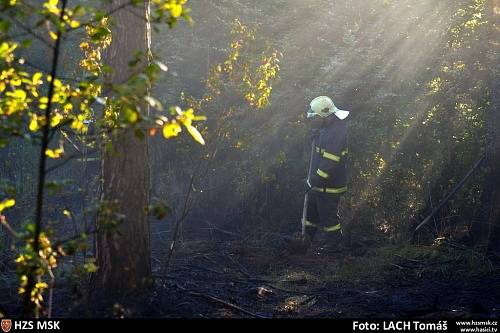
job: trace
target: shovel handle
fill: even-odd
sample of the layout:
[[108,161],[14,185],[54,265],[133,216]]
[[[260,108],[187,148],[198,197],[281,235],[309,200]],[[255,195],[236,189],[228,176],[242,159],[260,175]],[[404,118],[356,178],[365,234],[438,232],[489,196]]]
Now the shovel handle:
[[[301,233],[304,238],[305,236],[306,223],[307,215],[307,211],[309,196],[309,191],[307,191],[304,197],[304,201],[302,218],[301,221]],[[314,154],[315,144],[316,141],[314,137],[312,141],[311,148],[309,166],[308,174],[307,179],[307,184],[310,184],[310,181],[312,173],[312,167]]]
[[304,197],[304,201],[302,218],[301,223],[301,233],[303,237],[305,237],[307,214],[308,199],[309,193],[307,192]]

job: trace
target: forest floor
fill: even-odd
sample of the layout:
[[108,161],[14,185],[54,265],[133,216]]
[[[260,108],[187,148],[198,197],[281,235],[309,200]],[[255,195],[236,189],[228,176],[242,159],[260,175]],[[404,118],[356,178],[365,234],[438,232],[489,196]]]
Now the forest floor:
[[451,244],[429,247],[380,245],[365,251],[345,250],[337,253],[323,254],[315,247],[307,255],[288,255],[282,252],[275,253],[268,248],[251,247],[227,242],[208,248],[205,242],[185,242],[178,249],[166,275],[157,276],[155,294],[139,312],[129,315],[184,318],[230,318],[253,317],[289,318],[293,317],[312,318],[468,318],[475,317],[496,318],[500,317],[500,268],[497,257],[486,257],[468,248]]
[[[152,291],[121,300],[113,300],[115,305],[98,306],[95,300],[85,302],[85,297],[68,286],[60,285],[54,292],[53,316],[58,317],[143,317],[166,318],[241,318],[254,317],[277,318],[475,318],[500,318],[500,262],[498,256],[484,256],[467,247],[452,243],[448,243],[437,246],[358,245],[353,249],[330,253],[323,253],[314,246],[307,255],[290,255],[285,252],[273,250],[271,246],[260,247],[239,241],[210,242],[193,240],[180,243],[177,248],[166,272],[154,271],[155,281]],[[11,305],[6,308],[11,313],[18,313],[14,284],[10,287],[11,303],[2,298],[2,306]],[[165,265],[153,256],[156,268]],[[7,290],[2,290],[2,296],[8,295]]]

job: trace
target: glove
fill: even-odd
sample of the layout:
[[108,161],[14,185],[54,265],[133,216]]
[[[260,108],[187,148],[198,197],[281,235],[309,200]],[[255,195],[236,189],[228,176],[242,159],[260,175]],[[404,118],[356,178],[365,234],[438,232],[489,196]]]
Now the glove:
[[305,192],[306,192],[310,191],[312,187],[309,181],[309,180],[306,179],[304,184],[304,188]]
[[313,174],[312,172],[309,182],[310,186],[321,187],[319,188],[324,187],[325,181],[325,179],[321,177],[313,170]]
[[320,130],[316,128],[312,128],[310,129],[308,134],[311,141],[315,139],[318,139],[320,134]]

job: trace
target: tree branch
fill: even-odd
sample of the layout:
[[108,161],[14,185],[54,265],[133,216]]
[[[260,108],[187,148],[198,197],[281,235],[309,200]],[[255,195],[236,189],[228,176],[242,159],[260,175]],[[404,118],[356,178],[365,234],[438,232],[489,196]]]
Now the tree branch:
[[416,233],[420,228],[428,223],[452,197],[456,194],[465,183],[474,173],[482,163],[487,155],[489,148],[487,150],[467,173],[464,177],[446,196],[432,211],[413,231],[412,239],[414,239]]
[[[38,181],[37,196],[35,216],[35,228],[33,234],[33,250],[36,255],[38,255],[40,245],[39,238],[42,228],[44,194],[44,190],[46,177],[46,161],[47,159],[46,152],[49,143],[50,127],[50,121],[52,106],[52,102],[54,91],[54,84],[57,73],[58,62],[59,58],[62,32],[59,28],[56,34],[57,37],[55,43],[52,61],[51,74],[52,79],[49,86],[47,107],[45,111],[45,117],[46,121],[43,127],[43,133],[40,151],[40,158],[38,174]],[[22,312],[22,317],[27,318],[33,311],[33,305],[31,301],[31,294],[35,285],[36,266],[31,268],[28,274],[28,279],[24,296]],[[62,0],[62,5],[60,17],[61,22],[66,10],[67,0]]]
[[36,33],[32,28],[25,25],[14,16],[13,16],[9,18],[18,26],[27,33],[31,35],[35,38],[41,42],[46,46],[51,49],[54,49],[54,46],[44,38]]

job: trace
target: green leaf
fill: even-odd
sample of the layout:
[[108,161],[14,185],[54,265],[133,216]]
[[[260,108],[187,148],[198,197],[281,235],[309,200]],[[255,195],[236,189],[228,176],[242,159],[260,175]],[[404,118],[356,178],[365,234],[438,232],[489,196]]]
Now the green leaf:
[[51,181],[46,183],[45,187],[53,193],[59,192],[62,190],[63,186],[63,184],[61,184],[55,181]]
[[22,45],[23,48],[27,48],[31,46],[32,42],[32,40],[28,39],[24,39],[26,40],[23,40],[21,45]]
[[7,33],[9,31],[11,24],[9,21],[4,20],[0,20],[0,31],[4,33]]
[[169,207],[165,204],[161,202],[157,202],[159,203],[156,203],[151,207],[150,208],[151,215],[158,220],[162,220],[164,218],[172,211],[170,207]]
[[97,271],[98,270],[98,266],[95,264],[95,260],[93,259],[91,260],[88,261],[90,262],[83,264],[84,268],[87,273],[93,273]]
[[142,130],[138,128],[134,131],[135,137],[141,140],[142,140],[146,137],[145,136]]
[[73,10],[73,15],[76,16],[81,16],[85,15],[86,11],[85,7],[81,6],[82,5],[77,5]]
[[126,108],[124,111],[124,116],[127,122],[132,123],[132,124],[137,122],[139,118],[139,115],[137,111],[129,108]]
[[90,37],[92,42],[98,42],[110,34],[110,30],[104,27],[97,27],[89,37]]
[[3,189],[6,194],[11,197],[16,196],[16,191],[17,193],[15,186],[9,185],[4,185],[4,187]]

